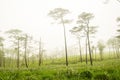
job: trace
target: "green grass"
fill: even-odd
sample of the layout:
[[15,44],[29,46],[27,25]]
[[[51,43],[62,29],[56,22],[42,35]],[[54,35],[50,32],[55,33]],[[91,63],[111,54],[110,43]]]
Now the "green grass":
[[81,63],[80,62],[76,63],[74,63],[70,64],[67,68],[65,65],[66,64],[60,64],[60,61],[59,64],[55,63],[56,64],[45,64],[39,67],[30,68],[26,69],[28,68],[20,68],[19,70],[16,68],[4,68],[6,69],[2,68],[0,70],[0,80],[120,80],[120,59],[112,59],[110,60],[98,61],[94,61],[93,67],[92,65],[91,67],[90,63],[86,65],[86,63],[85,62]]

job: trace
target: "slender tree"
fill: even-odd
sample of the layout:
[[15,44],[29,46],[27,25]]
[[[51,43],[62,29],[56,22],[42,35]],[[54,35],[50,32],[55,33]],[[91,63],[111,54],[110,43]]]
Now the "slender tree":
[[109,58],[111,58],[111,47],[110,38],[107,42],[108,49],[109,51]]
[[[120,51],[120,23],[118,26],[119,28],[117,30],[118,35],[116,36],[117,38],[117,42],[118,46],[117,44],[118,51],[117,51],[119,55]],[[117,20],[117,22],[120,22],[120,17],[118,17]],[[119,57],[119,56],[118,55],[118,57]]]
[[42,61],[42,57],[43,53],[42,55],[43,51],[42,53],[42,46],[41,39],[40,37],[39,46],[39,67],[41,65]]
[[20,34],[23,32],[20,30],[16,29],[12,29],[5,32],[10,35],[8,36],[13,39],[13,43],[18,47],[16,48],[15,46],[15,48],[17,51],[17,68],[19,68],[19,63],[20,63],[19,59],[20,57],[20,53],[19,48],[20,50],[20,43],[19,45],[20,41]]
[[109,48],[109,55],[111,55],[111,53],[114,54],[114,58],[116,58],[116,46],[119,44],[116,44],[116,38],[110,38],[109,40],[108,38],[107,44]]
[[[114,38],[110,38],[107,43],[110,48],[112,47],[113,52],[115,57],[119,58],[120,48],[120,27],[119,29],[120,25],[120,23],[118,26],[118,30],[117,28],[116,32],[117,30],[117,34]],[[119,16],[116,20],[118,23],[120,22],[120,18]]]
[[24,52],[25,50],[24,54],[25,62],[26,67],[28,68],[27,57],[26,58],[27,54],[26,56],[27,52],[27,41],[28,37],[26,33],[25,38],[24,49],[25,49]]
[[23,40],[24,53],[24,60],[26,68],[28,68],[29,67],[28,62],[28,54],[29,48],[28,48],[30,44],[29,44],[32,39],[32,37],[27,34],[23,34],[20,38],[22,42]]
[[[92,56],[90,42],[90,33],[92,29],[91,30],[89,23],[90,25],[90,20],[94,17],[93,14],[84,12],[82,13],[78,16],[78,20],[77,23],[83,25],[80,27],[83,27],[83,29],[86,35],[86,40],[88,45],[88,49],[90,58],[90,62],[92,66],[93,65]],[[87,49],[87,48],[86,47],[86,49]]]
[[102,42],[104,41],[98,41],[98,46],[97,44],[98,47],[101,60],[103,60],[103,51],[105,47],[104,43]]
[[3,67],[1,66],[5,67],[5,60],[4,51],[4,47],[3,43],[4,39],[3,37],[0,37],[0,67]]
[[80,34],[83,34],[81,32],[82,28],[81,28],[76,27],[72,28],[72,30],[70,30],[71,33],[77,37],[78,41],[79,48],[80,58],[80,62],[84,61],[82,60],[82,56],[81,45],[81,37],[84,37]]
[[[118,35],[116,36],[120,42],[120,25],[119,23],[117,31]],[[120,17],[118,17],[116,21],[119,22],[120,22]],[[119,44],[120,46],[120,43]]]
[[85,58],[86,61],[86,65],[88,62],[88,57],[87,59],[88,55],[87,57],[88,51],[88,42],[87,37],[85,41],[86,45],[85,43],[86,51],[85,49],[86,55],[86,60]]
[[64,36],[65,46],[66,60],[66,66],[68,66],[68,57],[67,48],[66,35],[65,25],[66,23],[70,23],[70,20],[64,19],[64,16],[69,13],[69,10],[60,8],[55,8],[54,10],[50,11],[48,15],[54,18],[54,19],[59,21],[63,26],[64,32]]
[[96,50],[97,52],[97,47],[94,47],[95,59],[96,61],[97,59],[97,53]]

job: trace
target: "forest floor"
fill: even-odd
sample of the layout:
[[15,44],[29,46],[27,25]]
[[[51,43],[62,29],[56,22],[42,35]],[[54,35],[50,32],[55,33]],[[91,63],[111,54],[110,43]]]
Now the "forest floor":
[[85,62],[81,62],[69,64],[68,68],[67,66],[66,68],[65,64],[53,64],[41,65],[40,67],[28,68],[22,68],[18,69],[12,68],[0,68],[0,80],[120,80],[120,59],[109,59],[111,60],[95,61],[94,62],[92,67],[89,62],[87,65]]

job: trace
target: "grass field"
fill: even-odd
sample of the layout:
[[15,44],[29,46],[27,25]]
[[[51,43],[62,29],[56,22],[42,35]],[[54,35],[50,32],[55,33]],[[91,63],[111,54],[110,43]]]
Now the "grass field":
[[2,68],[0,70],[0,80],[120,80],[120,59],[113,59],[109,60],[99,61],[94,61],[94,63],[92,67],[89,62],[87,65],[85,62],[81,63],[80,62],[76,63],[72,63],[67,67],[66,68],[65,64],[48,64],[44,65],[46,64],[40,66],[40,67],[25,68],[15,69],[17,68],[4,68],[6,69]]

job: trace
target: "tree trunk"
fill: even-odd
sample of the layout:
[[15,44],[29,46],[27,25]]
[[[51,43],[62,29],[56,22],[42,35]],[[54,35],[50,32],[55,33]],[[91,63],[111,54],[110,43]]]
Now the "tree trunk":
[[2,51],[0,49],[0,67],[2,67]]
[[119,58],[119,48],[115,48],[116,52],[116,57]]
[[81,64],[82,62],[82,57],[81,48],[80,37],[79,39],[79,46],[80,58]]
[[109,60],[111,57],[110,46],[109,49]]
[[2,49],[3,57],[3,66],[5,69],[5,58],[4,49],[4,45],[2,45]]
[[89,34],[87,35],[88,39],[88,47],[89,51],[90,61],[91,65],[93,65],[92,60],[91,48],[90,45]]
[[112,47],[112,48],[114,56],[113,58],[116,58],[116,52],[113,44]]
[[96,53],[97,55],[96,50],[96,46],[95,48],[95,60],[97,60],[97,56]]
[[88,45],[89,52],[90,60],[91,65],[93,65],[92,58],[91,49],[89,36],[89,24],[88,26],[89,22],[88,20],[87,29],[87,33]]
[[86,40],[86,65],[88,63],[87,54],[87,37]]
[[64,31],[64,35],[65,47],[66,59],[66,66],[68,66],[68,58],[67,51],[67,47],[66,36],[66,32],[64,22],[62,16],[61,19],[63,26]]
[[40,38],[39,47],[39,67],[41,65],[42,61],[42,56],[41,45],[41,40]]
[[27,36],[26,34],[25,41],[25,49],[24,47],[25,50],[24,55],[26,68],[28,68],[27,59],[27,55],[26,57],[27,51]]
[[118,48],[118,54],[120,58],[120,48]]
[[100,57],[102,62],[103,58],[103,54],[102,56],[103,52],[104,51],[100,51]]
[[17,55],[17,68],[19,68],[19,37],[18,39],[18,45],[17,52],[18,50]]

